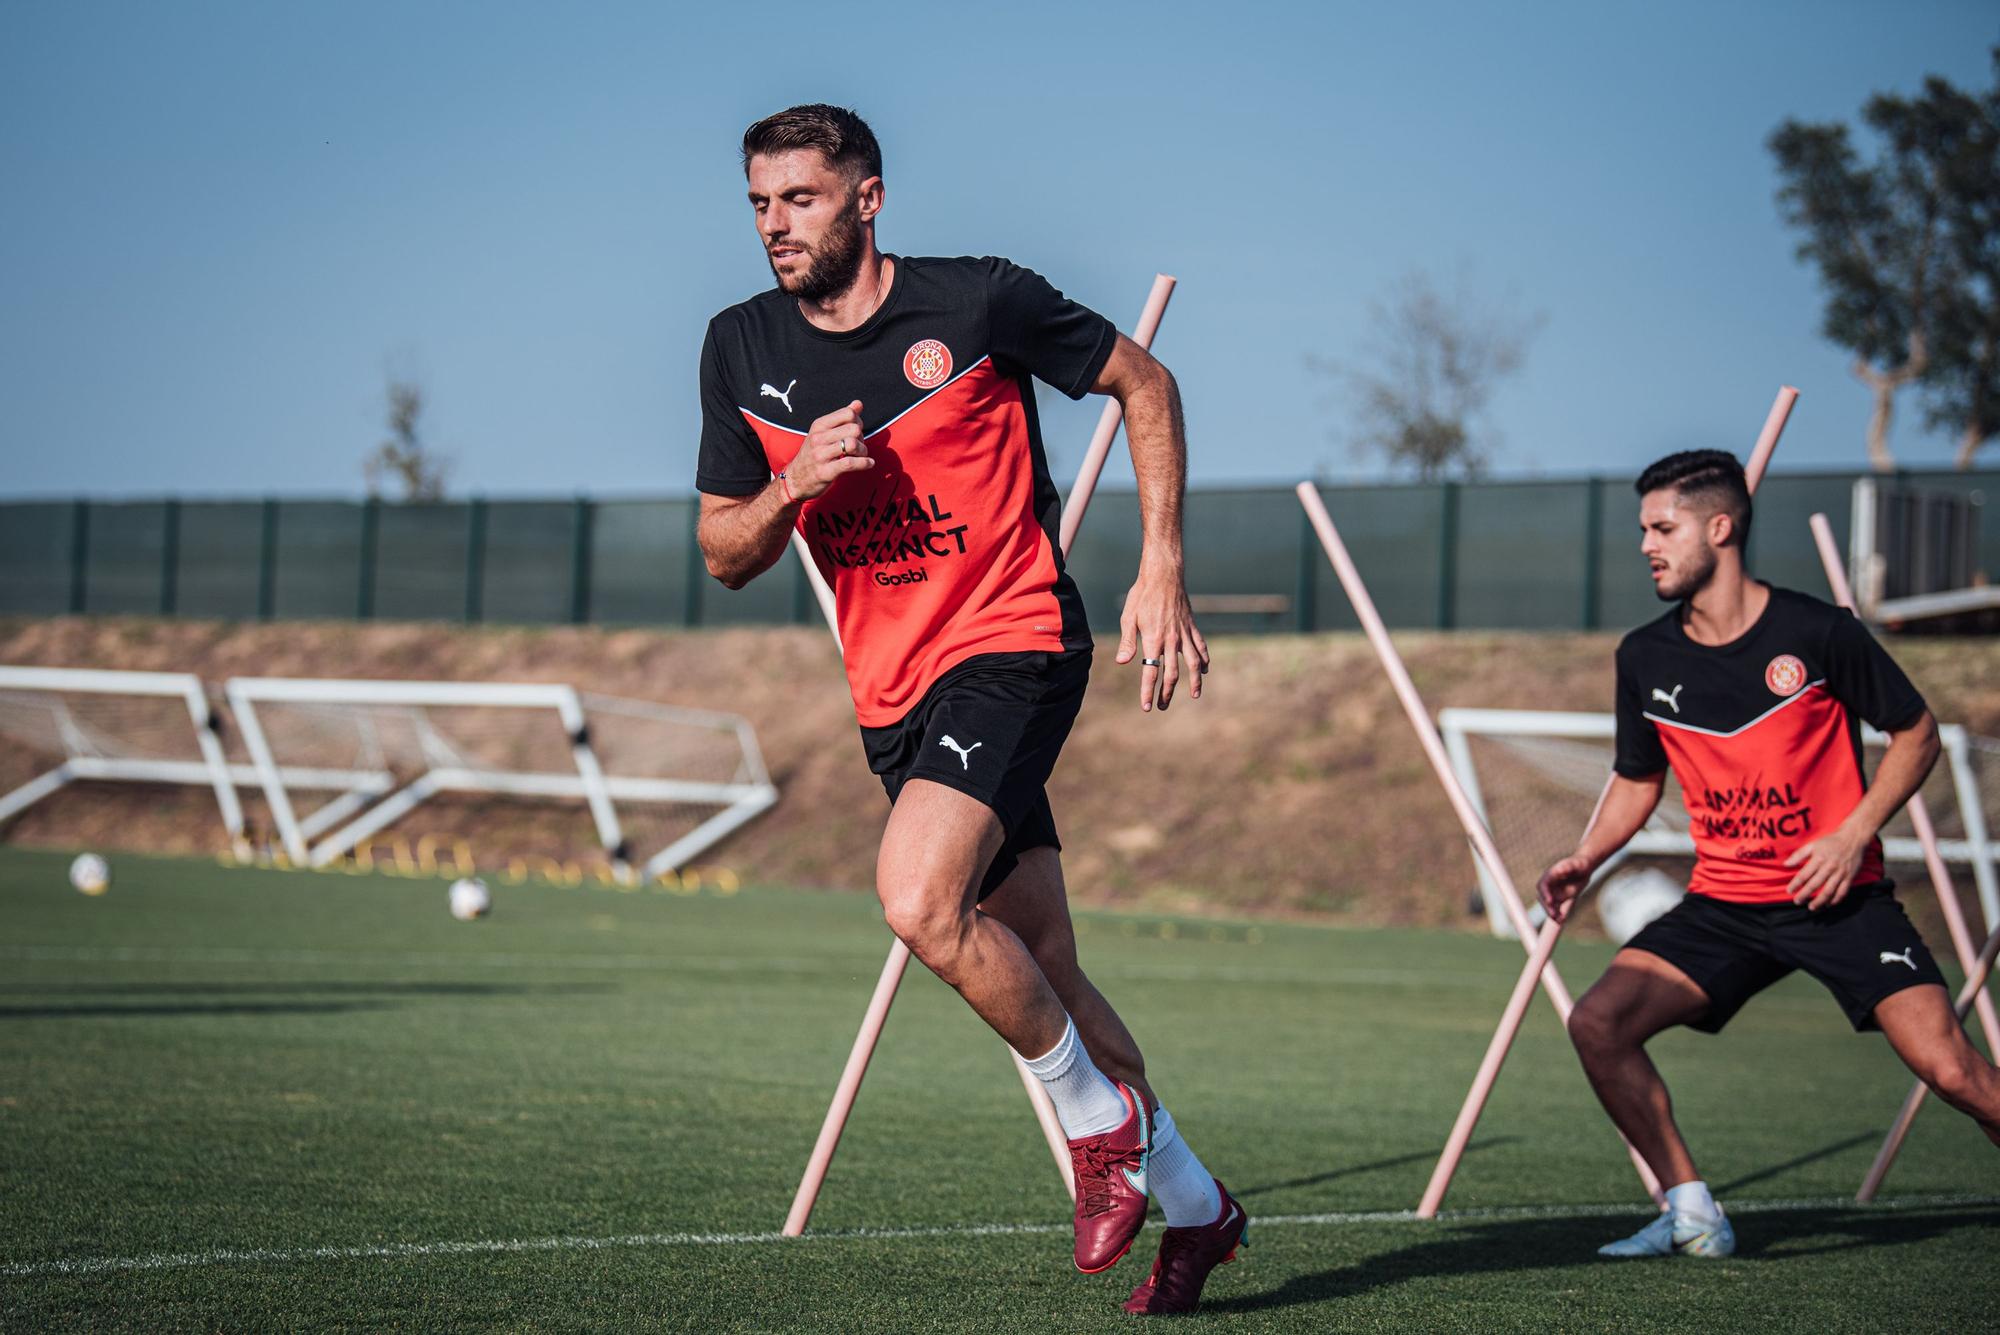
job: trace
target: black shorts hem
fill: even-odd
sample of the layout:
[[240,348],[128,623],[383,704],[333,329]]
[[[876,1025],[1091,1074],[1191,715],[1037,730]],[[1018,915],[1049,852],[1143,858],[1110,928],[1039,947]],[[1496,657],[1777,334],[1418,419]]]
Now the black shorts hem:
[[1701,1015],[1680,1026],[1709,1035],[1718,1035],[1748,1000],[1747,996],[1736,1000],[1725,1008],[1719,1008],[1717,998],[1720,989],[1713,977],[1698,976],[1689,966],[1689,962],[1658,950],[1639,945],[1637,936],[1620,948],[1620,952],[1629,951],[1648,955],[1674,967],[1690,980],[1702,993],[1707,1005]]
[[916,767],[906,772],[900,780],[904,784],[912,780],[924,780],[942,785],[971,798],[995,813],[1005,829],[1006,817],[996,802],[997,794],[987,790],[964,775],[955,774],[941,767]]
[[1874,1011],[1886,999],[1910,988],[1927,985],[1941,985],[1933,978],[1914,976],[1890,984],[1864,1001],[1851,1001],[1844,997],[1837,998],[1855,1032],[1880,1031],[1880,1026],[1874,1017]]

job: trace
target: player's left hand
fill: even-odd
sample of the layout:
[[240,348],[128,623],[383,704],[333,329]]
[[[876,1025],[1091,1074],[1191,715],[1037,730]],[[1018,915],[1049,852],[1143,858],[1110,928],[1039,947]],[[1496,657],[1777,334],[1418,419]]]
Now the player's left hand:
[[1139,576],[1126,597],[1121,618],[1121,633],[1116,662],[1122,665],[1131,662],[1136,653],[1141,657],[1140,710],[1168,709],[1181,677],[1183,656],[1193,673],[1192,695],[1199,700],[1203,689],[1203,678],[1210,666],[1206,643],[1195,625],[1179,562],[1152,561],[1143,556]]
[[1838,830],[1797,848],[1785,864],[1798,869],[1786,891],[1793,901],[1813,910],[1839,903],[1847,894],[1861,863],[1867,840],[1852,838]]

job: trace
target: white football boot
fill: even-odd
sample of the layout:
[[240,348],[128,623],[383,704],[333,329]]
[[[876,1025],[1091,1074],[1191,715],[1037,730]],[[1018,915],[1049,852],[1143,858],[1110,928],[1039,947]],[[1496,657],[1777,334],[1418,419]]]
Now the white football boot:
[[1631,1237],[1599,1248],[1599,1257],[1619,1259],[1661,1257],[1680,1255],[1714,1259],[1731,1256],[1736,1248],[1733,1228],[1719,1205],[1714,1219],[1665,1211]]

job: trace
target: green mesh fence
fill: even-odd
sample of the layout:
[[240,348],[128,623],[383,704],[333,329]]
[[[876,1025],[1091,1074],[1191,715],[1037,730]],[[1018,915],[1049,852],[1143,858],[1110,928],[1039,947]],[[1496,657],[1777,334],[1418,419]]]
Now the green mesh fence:
[[186,502],[178,507],[171,607],[163,609],[185,616],[242,619],[256,618],[264,611],[264,529],[278,507],[227,502]]
[[1098,493],[1091,502],[1084,522],[1076,533],[1067,566],[1083,598],[1088,623],[1094,631],[1116,635],[1124,598],[1136,573],[1141,540],[1141,529],[1136,493],[1109,491]]
[[[1362,488],[1321,488],[1322,497],[1385,623],[1393,628],[1437,627],[1443,598],[1443,533],[1445,491],[1436,486],[1390,486]],[[1313,623],[1320,629],[1355,629],[1359,624],[1346,595],[1319,550],[1316,536],[1313,542],[1316,612]]]
[[85,546],[84,610],[94,613],[158,613],[162,609],[169,506],[163,502],[91,504]]
[[590,565],[590,610],[593,620],[611,624],[696,625],[690,614],[691,577],[698,573],[701,581],[710,582],[704,570],[698,570],[692,528],[695,505],[691,499],[606,502],[596,505],[591,530]]
[[449,504],[379,506],[371,606],[373,617],[395,620],[462,620],[466,610],[469,522],[469,507]]
[[272,568],[272,614],[287,618],[353,618],[361,608],[360,588],[365,506],[351,502],[289,501],[277,503],[273,550],[264,557]]
[[81,507],[70,503],[0,503],[0,612],[36,615],[58,614],[71,610],[76,522]]
[[[739,592],[709,579],[694,543],[695,501],[686,497],[648,500],[506,500],[413,505],[311,500],[0,503],[0,613],[38,615],[78,612],[215,617],[354,618],[685,626],[819,623],[805,571],[791,555]],[[1629,478],[1435,485],[1329,486],[1320,490],[1386,621],[1394,628],[1620,629],[1660,615],[1638,546],[1636,503]],[[1352,628],[1358,623],[1288,487],[1197,489],[1186,498],[1187,583],[1203,628],[1212,635]],[[1844,543],[1849,525],[1853,474],[1770,476],[1758,494],[1751,563],[1761,577],[1818,595],[1826,588],[1805,521],[1823,511]],[[1142,523],[1133,491],[1105,491],[1096,496],[1069,560],[1094,631],[1112,635],[1138,564]],[[1992,496],[2000,473],[1902,473],[1899,483]],[[1982,559],[1988,575],[2000,575],[2000,516],[1981,526]]]
[[1543,628],[1582,625],[1588,573],[1586,530],[1589,502],[1589,484],[1573,483],[1522,483],[1454,488],[1458,512],[1450,625],[1469,628]]
[[587,530],[590,520],[588,503],[497,502],[478,505],[484,532],[477,535],[479,551],[462,556],[466,580],[478,580],[477,587],[468,589],[467,618],[520,623],[569,621],[574,617],[579,559],[585,563],[584,588],[588,589],[588,547],[579,557],[578,534],[580,522]]

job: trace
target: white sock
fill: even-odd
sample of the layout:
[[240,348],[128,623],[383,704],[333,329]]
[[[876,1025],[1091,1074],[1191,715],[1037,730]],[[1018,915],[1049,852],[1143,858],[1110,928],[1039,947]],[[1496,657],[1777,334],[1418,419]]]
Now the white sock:
[[1214,1179],[1181,1138],[1170,1113],[1163,1106],[1156,1113],[1153,1146],[1147,1165],[1148,1187],[1161,1205],[1169,1227],[1213,1224],[1220,1216],[1222,1204]]
[[1695,1180],[1668,1188],[1665,1193],[1669,1207],[1676,1215],[1693,1217],[1705,1220],[1715,1220],[1719,1215],[1719,1208],[1705,1181]]
[[1107,1133],[1125,1123],[1131,1110],[1116,1086],[1098,1070],[1083,1045],[1072,1021],[1067,1020],[1064,1034],[1053,1049],[1039,1057],[1024,1058],[1025,1065],[1041,1081],[1048,1092],[1066,1136],[1072,1140]]

